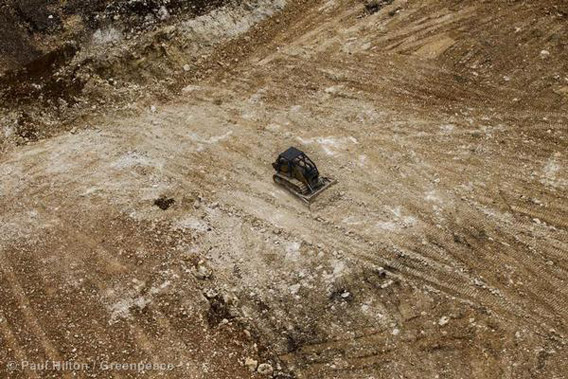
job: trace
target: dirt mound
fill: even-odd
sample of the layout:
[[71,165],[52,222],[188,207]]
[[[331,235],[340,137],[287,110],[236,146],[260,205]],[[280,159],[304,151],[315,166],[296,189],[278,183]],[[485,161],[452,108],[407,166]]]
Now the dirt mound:
[[[195,78],[209,74],[214,69],[223,69],[222,58],[210,58],[224,44],[283,7],[284,2],[258,0],[240,5],[233,3],[223,6],[224,2],[168,3],[167,17],[148,17],[164,7],[155,8],[158,4],[144,2],[144,8],[136,2],[114,2],[93,4],[92,13],[86,13],[90,8],[78,10],[62,20],[68,20],[69,30],[44,34],[43,43],[47,52],[0,75],[0,94],[4,132],[0,139],[0,149],[14,144],[21,144],[52,136],[63,130],[70,130],[78,119],[85,121],[94,114],[128,111],[133,102],[141,102],[143,98],[160,97],[164,99],[182,88]],[[38,50],[43,37],[34,35]],[[73,10],[72,3],[67,3],[68,8],[62,8],[61,12]],[[121,17],[122,13],[129,14],[129,18]],[[16,35],[18,31],[10,30],[11,34]],[[47,40],[58,41],[50,45]]]
[[201,0],[184,1],[176,0],[135,0],[131,1],[109,0],[73,0],[57,3],[40,0],[7,0],[0,8],[0,32],[0,51],[3,67],[0,67],[0,72],[10,69],[17,70],[19,66],[27,64],[43,55],[51,52],[67,40],[76,40],[81,43],[89,39],[91,33],[112,24],[126,34],[150,29],[171,18],[196,17],[228,3],[228,0],[205,1]]

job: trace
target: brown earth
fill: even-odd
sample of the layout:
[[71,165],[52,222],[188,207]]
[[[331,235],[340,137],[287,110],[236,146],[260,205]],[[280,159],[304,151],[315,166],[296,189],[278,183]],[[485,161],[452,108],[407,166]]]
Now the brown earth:
[[[280,13],[273,2],[260,2],[254,10],[271,9],[265,17],[252,17],[233,4],[199,24],[168,24],[170,38],[162,41],[166,56],[139,49],[142,38],[152,47],[162,28],[110,47],[128,52],[102,63],[91,93],[82,89],[74,118],[28,102],[54,118],[51,130],[33,139],[6,137],[0,163],[0,344],[0,377],[127,377],[240,378],[265,376],[311,378],[562,378],[567,371],[568,271],[568,69],[566,4],[562,1],[464,1],[440,0],[379,2],[372,13],[358,0],[289,1]],[[308,208],[272,182],[272,162],[276,154],[293,144],[307,152],[322,171],[339,182]],[[176,364],[170,371],[103,370],[99,362],[147,362]],[[23,366],[47,360],[88,363],[89,369],[60,372]],[[80,50],[65,69],[98,55],[98,50]],[[123,91],[95,84],[111,78],[124,82]],[[92,111],[95,92],[109,100]],[[168,84],[151,89],[153,77]],[[11,111],[27,106],[16,100]]]

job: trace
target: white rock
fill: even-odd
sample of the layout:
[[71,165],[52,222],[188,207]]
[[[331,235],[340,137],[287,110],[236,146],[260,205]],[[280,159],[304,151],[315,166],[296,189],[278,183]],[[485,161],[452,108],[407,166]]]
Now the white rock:
[[198,279],[205,279],[209,278],[212,274],[212,271],[207,267],[203,264],[198,264],[197,269],[195,275]]
[[395,282],[392,280],[388,280],[388,281],[384,283],[381,285],[381,289],[385,289],[387,288]]
[[449,321],[450,320],[449,317],[445,316],[442,316],[438,322],[439,325],[442,326],[446,325]]
[[211,299],[217,296],[218,294],[217,290],[213,288],[210,288],[205,291],[205,296],[209,299]]
[[158,14],[158,18],[163,21],[169,18],[170,16],[169,12],[165,6],[163,6],[159,9]]
[[114,43],[119,41],[123,38],[122,33],[118,30],[112,27],[108,28],[96,30],[93,35],[93,42],[96,44],[103,44]]
[[484,283],[480,279],[476,278],[475,277],[473,281],[476,286],[483,287],[483,288],[485,287]]
[[550,57],[550,52],[547,50],[541,50],[540,55],[542,59],[543,57],[543,59],[548,57],[549,55]]
[[190,65],[186,64],[183,66],[184,71],[188,72],[188,70],[189,72],[191,68]]
[[245,360],[245,366],[249,368],[250,371],[255,371],[258,365],[258,361],[255,360],[251,358],[247,357]]
[[273,372],[273,368],[270,364],[266,363],[263,363],[259,365],[257,370],[258,372],[259,373],[263,375],[271,375]]
[[294,295],[297,294],[301,286],[302,285],[298,283],[298,284],[291,285],[289,288],[290,293]]

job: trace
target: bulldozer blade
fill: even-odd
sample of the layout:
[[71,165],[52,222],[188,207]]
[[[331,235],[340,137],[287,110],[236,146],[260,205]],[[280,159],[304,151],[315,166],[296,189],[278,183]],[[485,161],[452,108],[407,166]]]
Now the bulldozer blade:
[[278,174],[274,175],[275,182],[281,185],[290,192],[300,199],[306,204],[309,205],[318,196],[327,189],[338,182],[335,179],[327,177],[322,178],[323,184],[311,193],[309,194],[303,194],[290,185],[287,180]]

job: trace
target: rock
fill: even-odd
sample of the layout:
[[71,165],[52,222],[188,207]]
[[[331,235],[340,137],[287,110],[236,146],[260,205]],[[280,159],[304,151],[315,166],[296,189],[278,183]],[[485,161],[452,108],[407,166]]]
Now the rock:
[[382,290],[387,288],[395,282],[392,280],[388,280],[388,281],[384,283],[380,286]]
[[157,15],[159,19],[163,21],[168,19],[170,17],[170,13],[169,12],[165,6],[162,6],[158,11]]
[[540,55],[541,58],[544,59],[549,57],[550,56],[550,52],[547,50],[541,50]]
[[204,293],[206,298],[211,299],[212,299],[219,295],[219,294],[216,289],[212,288],[208,288]]
[[273,372],[273,368],[270,364],[266,363],[263,363],[258,366],[257,372],[263,375],[271,375]]
[[199,262],[197,266],[197,271],[196,269],[195,275],[197,278],[202,280],[207,279],[212,276],[212,271],[207,267],[202,263],[204,262]]
[[152,105],[150,108],[151,112],[154,113],[155,113],[157,109],[155,105]]
[[379,267],[375,269],[375,272],[381,277],[386,277],[386,272],[384,268],[383,267]]
[[438,322],[439,325],[442,326],[446,325],[449,321],[450,320],[449,317],[445,316],[442,316]]
[[250,371],[255,371],[258,365],[258,361],[255,360],[251,358],[247,357],[245,360],[245,366],[249,368]]
[[302,285],[298,283],[298,284],[291,285],[289,288],[289,290],[292,295],[296,295],[298,292],[301,286]]
[[183,67],[183,70],[187,72],[190,71],[191,68],[189,64],[185,64]]
[[394,330],[393,328],[392,335],[393,335],[395,336],[399,334],[400,332],[401,331],[397,328],[395,328]]
[[485,284],[480,279],[476,278],[475,277],[473,281],[476,286],[480,287],[485,288]]
[[365,8],[369,14],[373,14],[377,12],[383,7],[387,5],[389,5],[394,1],[392,0],[367,0],[365,3]]
[[175,203],[175,199],[171,198],[168,198],[164,196],[162,196],[154,201],[154,205],[158,207],[162,210],[164,210],[164,211],[168,209]]

